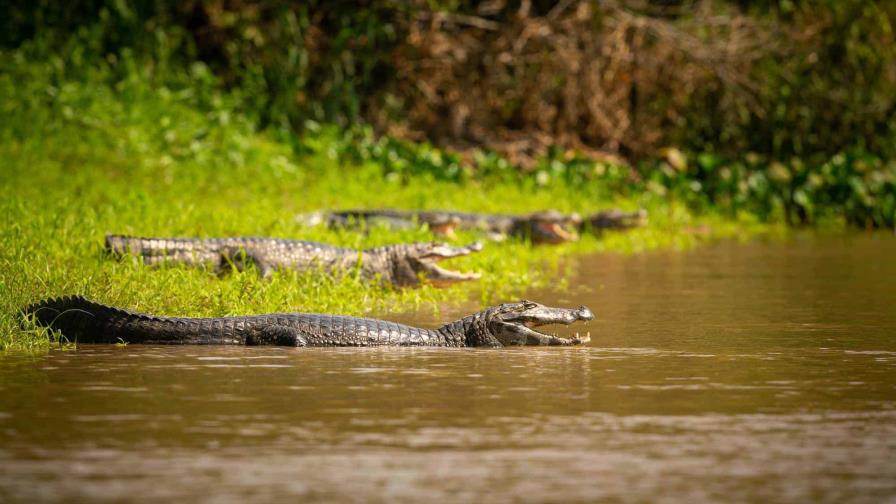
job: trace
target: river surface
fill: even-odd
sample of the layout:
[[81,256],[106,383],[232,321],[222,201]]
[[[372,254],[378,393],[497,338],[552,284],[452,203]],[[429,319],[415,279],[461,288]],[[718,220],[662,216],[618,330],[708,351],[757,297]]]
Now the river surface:
[[[82,346],[76,350],[54,350],[43,356],[0,356],[0,501],[201,502],[287,501],[526,502],[589,502],[601,499],[630,502],[895,502],[896,493],[896,239],[891,235],[857,235],[832,238],[798,238],[784,242],[722,243],[687,252],[655,252],[634,256],[604,255],[581,259],[567,288],[528,292],[527,297],[551,305],[591,307],[598,318],[586,327],[593,336],[589,347],[486,350],[390,349],[323,349]],[[394,318],[429,326],[438,324],[430,310]],[[444,318],[465,314],[471,305],[442,312]]]

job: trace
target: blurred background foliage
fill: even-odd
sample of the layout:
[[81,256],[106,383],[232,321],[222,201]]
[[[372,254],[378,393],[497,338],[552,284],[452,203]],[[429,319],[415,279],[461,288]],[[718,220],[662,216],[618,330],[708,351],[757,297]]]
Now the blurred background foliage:
[[[536,184],[606,182],[620,192],[640,191],[796,223],[812,223],[830,215],[864,227],[893,226],[896,209],[896,2],[851,0],[621,0],[615,1],[449,0],[288,2],[284,0],[75,0],[7,0],[0,14],[1,70],[11,76],[34,71],[25,62],[46,62],[41,75],[50,85],[37,99],[54,101],[67,82],[101,80],[111,85],[133,79],[148,81],[161,91],[188,95],[192,106],[217,111],[219,120],[240,120],[275,133],[298,152],[326,148],[348,158],[379,161],[388,176],[411,177],[421,173],[458,182],[470,177],[522,178]],[[28,124],[8,130],[27,136]]]

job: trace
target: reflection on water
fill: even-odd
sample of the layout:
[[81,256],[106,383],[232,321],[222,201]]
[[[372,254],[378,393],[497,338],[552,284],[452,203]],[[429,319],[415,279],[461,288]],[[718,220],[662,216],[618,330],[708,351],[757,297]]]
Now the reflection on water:
[[[686,253],[654,253],[633,257],[601,256],[583,260],[570,290],[527,293],[546,304],[589,305],[596,313],[590,347],[487,350],[104,347],[92,346],[35,357],[11,356],[0,359],[0,501],[67,500],[145,501],[150,500],[237,501],[303,497],[311,500],[466,501],[481,499],[566,502],[595,500],[660,501],[700,500],[878,502],[896,496],[896,291],[896,240],[891,236],[858,236],[849,238],[798,240],[784,244],[724,244]],[[437,326],[428,313],[404,315],[402,320]],[[473,308],[466,306],[442,315],[448,319]]]

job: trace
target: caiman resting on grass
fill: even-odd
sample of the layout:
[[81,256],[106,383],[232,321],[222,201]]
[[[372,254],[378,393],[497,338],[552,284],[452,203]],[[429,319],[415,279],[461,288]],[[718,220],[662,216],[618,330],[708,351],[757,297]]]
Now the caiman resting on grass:
[[502,240],[510,236],[530,239],[534,243],[561,243],[577,239],[577,232],[628,229],[645,225],[647,221],[647,211],[642,209],[634,212],[626,212],[615,209],[601,211],[584,218],[576,213],[564,214],[555,210],[546,210],[522,215],[470,213],[438,210],[428,211],[412,211],[388,209],[346,210],[328,212],[316,212],[300,215],[296,218],[301,224],[314,225],[325,223],[331,228],[346,227],[367,227],[382,225],[392,229],[407,229],[419,224],[426,224],[435,235],[454,239],[454,229],[471,229],[485,232],[490,239]]
[[330,227],[367,226],[382,225],[394,229],[400,229],[412,227],[418,224],[426,224],[435,235],[454,238],[454,229],[470,229],[485,232],[490,239],[500,241],[510,236],[530,240],[534,243],[558,243],[577,240],[577,234],[572,228],[581,224],[581,218],[576,214],[567,215],[554,210],[548,210],[522,215],[472,213],[440,210],[426,211],[412,211],[388,209],[374,209],[372,210],[348,210],[302,214],[297,217],[297,222],[308,225],[326,224]]
[[421,243],[390,245],[362,250],[343,248],[307,241],[266,238],[143,238],[115,235],[108,235],[105,242],[106,249],[114,255],[123,256],[129,253],[142,258],[145,264],[176,263],[208,267],[221,271],[234,267],[240,270],[253,263],[263,277],[268,277],[277,269],[309,270],[319,268],[332,272],[344,271],[358,266],[363,276],[399,287],[417,287],[424,281],[436,286],[444,286],[457,282],[478,279],[480,274],[455,272],[439,267],[436,261],[465,255],[482,250],[482,244],[477,242],[459,248],[437,243]]
[[590,342],[590,333],[584,337],[563,338],[535,331],[535,327],[551,324],[567,324],[594,319],[592,313],[586,306],[575,309],[552,308],[529,301],[501,304],[434,329],[418,328],[381,320],[345,316],[299,313],[289,313],[211,318],[160,317],[137,313],[96,303],[81,297],[64,297],[40,302],[23,310],[23,315],[39,325],[57,330],[70,341],[83,343],[201,344],[311,346],[388,346],[495,347],[518,345],[576,345]]
[[583,231],[588,230],[598,232],[605,230],[618,230],[629,229],[646,225],[648,221],[648,213],[644,208],[633,212],[627,212],[617,209],[610,209],[597,212],[587,217],[581,221],[579,228]]
[[461,219],[453,212],[428,212],[421,216],[407,212],[391,210],[348,210],[344,211],[325,212],[321,211],[296,215],[297,223],[308,226],[317,226],[323,224],[332,229],[347,228],[359,229],[366,232],[371,228],[380,226],[393,230],[399,230],[414,229],[421,225],[425,225],[437,236],[455,238],[454,230],[462,224]]

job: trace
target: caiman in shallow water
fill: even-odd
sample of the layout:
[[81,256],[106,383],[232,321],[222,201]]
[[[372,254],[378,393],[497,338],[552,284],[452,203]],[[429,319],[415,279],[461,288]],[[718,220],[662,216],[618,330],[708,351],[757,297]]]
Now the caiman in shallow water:
[[23,314],[39,325],[58,330],[70,341],[82,343],[204,344],[237,345],[332,346],[415,346],[464,347],[498,347],[516,345],[575,345],[590,342],[590,334],[584,337],[564,338],[539,332],[535,327],[551,324],[567,324],[594,319],[592,313],[586,306],[575,309],[552,308],[530,301],[502,304],[433,329],[418,328],[381,320],[343,316],[300,313],[289,313],[211,318],[160,317],[137,313],[96,303],[81,297],[65,297],[40,302],[23,310]]
[[129,253],[141,257],[146,265],[170,262],[209,267],[224,271],[233,265],[241,269],[248,263],[253,263],[265,278],[278,269],[308,270],[318,268],[333,272],[344,271],[357,266],[366,278],[375,279],[400,287],[413,287],[421,285],[421,277],[428,283],[438,286],[480,278],[477,273],[462,273],[443,269],[434,263],[441,260],[465,255],[482,250],[482,244],[477,242],[466,246],[457,247],[436,243],[419,243],[391,245],[361,250],[343,248],[307,241],[266,238],[144,238],[115,235],[108,235],[105,242],[106,249],[114,255],[122,256]]
[[327,212],[314,212],[297,216],[297,222],[308,225],[326,224],[330,227],[365,226],[382,225],[394,229],[402,229],[425,223],[436,235],[454,238],[454,229],[471,229],[485,232],[490,239],[501,241],[509,236],[531,240],[534,243],[558,243],[576,240],[577,236],[574,228],[581,223],[581,217],[576,214],[564,214],[555,210],[546,210],[523,215],[472,213],[440,210],[424,211],[412,211],[388,209],[374,209],[370,210],[346,210]]

